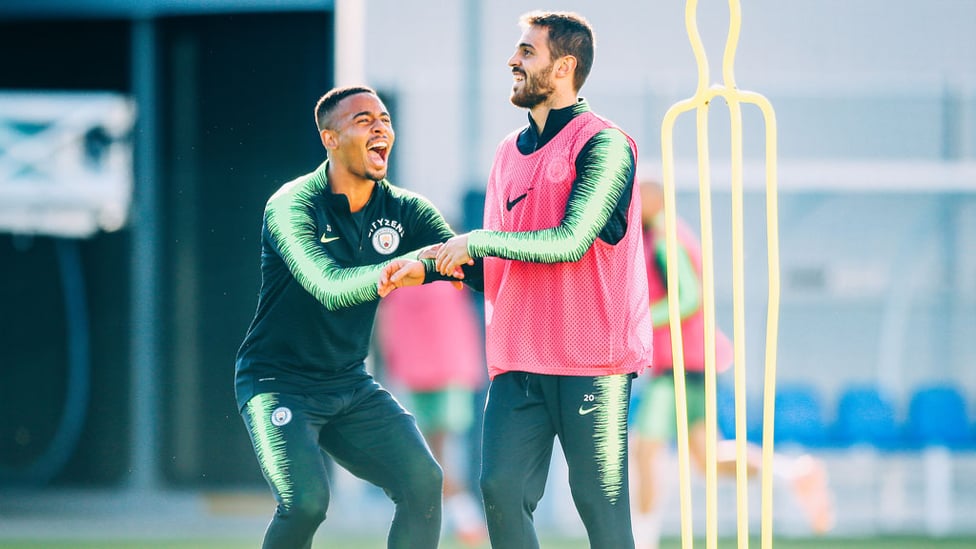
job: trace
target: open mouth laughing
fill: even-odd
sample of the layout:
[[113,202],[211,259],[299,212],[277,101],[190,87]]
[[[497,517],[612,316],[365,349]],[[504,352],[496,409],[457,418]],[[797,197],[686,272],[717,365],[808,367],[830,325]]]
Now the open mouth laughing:
[[389,143],[385,140],[377,140],[370,143],[367,147],[369,161],[378,167],[384,167],[387,161],[389,149]]

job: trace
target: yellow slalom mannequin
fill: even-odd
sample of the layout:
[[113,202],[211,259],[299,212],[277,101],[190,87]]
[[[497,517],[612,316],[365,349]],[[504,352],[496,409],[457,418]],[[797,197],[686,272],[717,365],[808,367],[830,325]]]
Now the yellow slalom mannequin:
[[[673,139],[675,122],[682,113],[696,110],[699,187],[700,194],[705,348],[712,350],[706,353],[705,371],[706,421],[706,545],[708,549],[717,549],[717,481],[716,458],[717,424],[716,396],[714,266],[711,203],[711,182],[708,137],[708,115],[710,102],[717,97],[724,98],[730,111],[731,150],[734,375],[735,431],[737,464],[736,479],[738,548],[747,548],[749,540],[747,474],[744,278],[742,131],[741,104],[754,104],[761,110],[765,123],[768,289],[767,330],[765,344],[763,443],[761,540],[763,549],[772,548],[773,424],[780,287],[778,246],[777,179],[777,139],[775,114],[769,101],[761,94],[737,89],[734,77],[734,60],[741,24],[740,1],[729,0],[729,29],[723,58],[722,83],[709,86],[708,63],[697,26],[697,0],[687,0],[685,17],[686,27],[698,68],[698,85],[694,96],[677,102],[667,110],[662,125],[662,171],[665,196],[667,255],[669,264],[677,264],[677,245]],[[678,279],[676,269],[668,271],[669,309],[673,351],[677,418],[682,548],[693,548],[689,455],[683,349],[678,304]]]

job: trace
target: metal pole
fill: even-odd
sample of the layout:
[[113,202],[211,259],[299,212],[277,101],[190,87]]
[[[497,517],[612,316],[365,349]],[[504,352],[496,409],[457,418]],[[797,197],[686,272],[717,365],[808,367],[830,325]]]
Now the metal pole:
[[160,239],[159,192],[157,149],[156,31],[154,19],[146,18],[133,20],[132,37],[132,86],[137,106],[137,118],[134,142],[134,189],[131,234],[131,400],[130,467],[129,488],[138,491],[151,491],[160,489],[160,403],[157,374],[161,368],[159,356],[160,336],[158,296],[160,292],[159,275],[159,243]]
[[473,115],[467,123],[460,125],[464,128],[461,142],[470,144],[460,148],[462,156],[462,164],[465,168],[464,181],[468,188],[480,190],[484,188],[484,173],[478,163],[478,151],[482,151],[481,140],[483,134],[482,121],[482,90],[481,73],[482,69],[481,2],[477,0],[468,0],[464,5],[465,50],[466,60],[463,65],[464,96],[461,104],[470,108]]
[[366,84],[365,65],[365,25],[366,7],[363,0],[335,0],[334,7],[334,86]]

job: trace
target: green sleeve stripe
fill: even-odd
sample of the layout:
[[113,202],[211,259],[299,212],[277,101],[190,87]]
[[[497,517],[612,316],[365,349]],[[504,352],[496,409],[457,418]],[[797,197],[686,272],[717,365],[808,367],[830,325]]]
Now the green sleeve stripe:
[[418,206],[417,211],[417,227],[423,227],[433,235],[437,235],[439,240],[449,238],[455,234],[443,216],[433,203],[421,195],[400,190],[408,196],[414,197]]
[[623,133],[615,129],[607,129],[599,132],[590,141],[591,146],[590,153],[583,166],[578,168],[574,189],[567,204],[566,213],[559,226],[538,231],[512,232],[477,230],[470,234],[468,243],[469,253],[472,257],[492,256],[515,260],[544,263],[569,262],[578,261],[590,247],[609,219],[622,193],[629,182],[634,160],[629,142]]
[[[269,200],[265,210],[265,219],[269,233],[289,270],[300,284],[329,310],[335,310],[356,305],[378,299],[377,286],[380,270],[392,260],[374,265],[342,268],[318,245],[315,222],[312,213],[312,198],[326,186],[321,173],[323,168],[316,172],[300,178],[284,187]],[[416,258],[419,251],[415,250],[398,258]]]

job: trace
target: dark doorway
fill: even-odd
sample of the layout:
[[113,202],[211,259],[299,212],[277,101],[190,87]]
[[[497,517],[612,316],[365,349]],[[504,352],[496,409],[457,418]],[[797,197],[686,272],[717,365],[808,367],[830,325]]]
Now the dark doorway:
[[177,485],[220,485],[263,481],[235,404],[233,389],[234,357],[255,308],[259,282],[260,229],[264,203],[281,184],[316,167],[325,158],[312,117],[315,102],[332,84],[332,19],[329,13],[277,13],[170,18],[160,21],[164,137],[163,165],[166,281],[166,347],[168,351],[164,393],[166,408],[165,473]]

